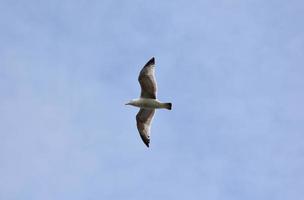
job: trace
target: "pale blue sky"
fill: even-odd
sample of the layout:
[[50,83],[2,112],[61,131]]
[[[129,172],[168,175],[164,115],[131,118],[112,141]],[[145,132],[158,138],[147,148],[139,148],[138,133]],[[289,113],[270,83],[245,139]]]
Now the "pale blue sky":
[[[200,1],[80,1],[64,0],[42,1],[0,1],[0,200],[81,200],[85,199],[134,200],[202,199],[215,200],[280,200],[301,199],[304,195],[304,30],[304,3],[300,0],[265,0],[246,1],[242,0]],[[141,140],[136,129],[135,116],[138,109],[124,106],[125,101],[138,97],[140,90],[137,77],[141,68],[154,55],[156,59],[156,75],[159,88],[158,99],[173,102],[173,111],[160,110],[156,114],[152,128],[151,148],[147,149]]]

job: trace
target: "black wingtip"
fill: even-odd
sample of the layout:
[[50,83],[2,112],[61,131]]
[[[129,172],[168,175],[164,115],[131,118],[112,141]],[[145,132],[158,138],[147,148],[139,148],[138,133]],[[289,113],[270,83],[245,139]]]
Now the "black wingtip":
[[141,134],[140,135],[140,136],[144,144],[149,148],[149,144],[150,142],[149,136],[148,138]]
[[154,65],[155,63],[155,58],[153,56],[145,65],[145,66]]
[[147,147],[148,149],[149,147],[150,140],[148,139],[149,140],[144,140],[144,143]]

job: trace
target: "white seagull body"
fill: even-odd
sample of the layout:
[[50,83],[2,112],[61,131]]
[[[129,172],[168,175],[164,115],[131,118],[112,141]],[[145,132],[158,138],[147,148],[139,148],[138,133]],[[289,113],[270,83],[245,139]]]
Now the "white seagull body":
[[166,109],[171,110],[173,104],[169,103],[163,103],[156,99],[157,86],[154,74],[155,68],[155,61],[154,57],[148,61],[140,72],[138,79],[141,87],[141,94],[139,99],[134,99],[125,105],[130,105],[135,106],[141,108],[136,116],[137,128],[144,143],[149,147],[150,139],[150,129],[152,120],[156,109]]

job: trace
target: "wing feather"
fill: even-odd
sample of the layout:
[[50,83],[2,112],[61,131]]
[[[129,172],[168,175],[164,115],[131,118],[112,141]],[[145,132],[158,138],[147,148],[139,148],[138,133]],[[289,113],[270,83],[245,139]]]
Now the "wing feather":
[[138,79],[139,82],[141,87],[141,98],[151,98],[156,99],[157,86],[155,77],[154,73],[155,69],[155,61],[154,57],[147,62],[140,72]]
[[136,116],[137,126],[137,128],[142,139],[146,146],[149,147],[150,139],[150,130],[151,124],[155,111],[155,109],[147,109],[141,108]]

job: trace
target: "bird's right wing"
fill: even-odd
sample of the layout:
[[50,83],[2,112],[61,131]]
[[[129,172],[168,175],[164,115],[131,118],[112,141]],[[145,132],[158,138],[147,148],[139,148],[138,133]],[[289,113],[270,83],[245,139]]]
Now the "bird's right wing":
[[139,82],[141,87],[141,98],[149,98],[156,99],[157,86],[154,73],[155,64],[155,60],[154,57],[147,62],[140,72],[138,79]]
[[149,147],[150,137],[150,130],[151,124],[155,111],[155,109],[147,109],[141,108],[136,116],[137,126],[137,128],[143,141],[146,145],[148,147]]

